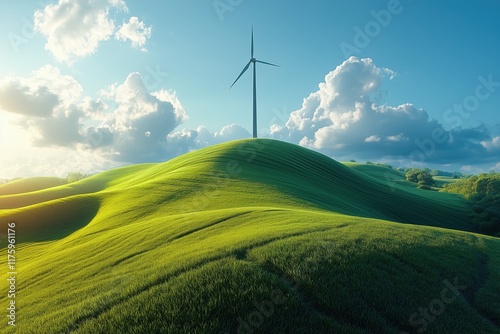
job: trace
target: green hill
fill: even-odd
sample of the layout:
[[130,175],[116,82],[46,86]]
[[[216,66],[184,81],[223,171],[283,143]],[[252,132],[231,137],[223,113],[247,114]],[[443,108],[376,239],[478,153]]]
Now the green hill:
[[19,179],[0,185],[0,196],[26,193],[49,188],[59,186],[67,183],[67,180],[65,179],[54,177],[35,177],[31,178]]
[[[137,165],[111,170],[74,183],[25,193],[0,196],[0,223],[5,234],[8,221],[16,223],[16,329],[6,325],[5,332],[28,333],[229,333],[416,333],[425,330],[430,333],[497,333],[500,329],[500,245],[498,239],[476,234],[468,219],[469,211],[464,199],[457,195],[418,190],[393,176],[381,179],[377,173],[346,166],[315,152],[288,143],[260,139],[230,142],[187,154],[165,163]],[[10,298],[0,293],[0,305],[8,305]],[[1,256],[7,257],[4,237]]]

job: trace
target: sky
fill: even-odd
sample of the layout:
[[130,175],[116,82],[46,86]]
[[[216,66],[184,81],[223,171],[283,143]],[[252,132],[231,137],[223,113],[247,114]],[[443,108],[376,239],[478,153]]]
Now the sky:
[[167,0],[163,1],[113,0],[0,1],[0,179],[35,176],[64,176],[71,172],[93,173],[128,164],[165,161],[184,153],[222,142],[252,137],[252,78],[250,70],[229,90],[233,82],[250,59],[250,39],[253,26],[256,59],[280,65],[276,67],[257,65],[258,137],[288,141],[320,152],[340,161],[356,160],[389,163],[395,166],[422,167],[469,173],[500,171],[500,19],[500,1],[403,0],[373,1],[349,0],[274,1],[224,0]]

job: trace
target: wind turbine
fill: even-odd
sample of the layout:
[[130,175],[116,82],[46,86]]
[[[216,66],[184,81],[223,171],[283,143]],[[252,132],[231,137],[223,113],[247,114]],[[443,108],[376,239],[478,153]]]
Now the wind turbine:
[[253,64],[253,138],[257,138],[257,120],[256,85],[256,63],[260,63],[277,67],[281,67],[280,66],[270,63],[258,60],[254,58],[254,39],[253,28],[252,26],[251,45],[251,59],[244,68],[237,78],[233,83],[230,88],[231,89],[244,73],[247,71],[251,64]]

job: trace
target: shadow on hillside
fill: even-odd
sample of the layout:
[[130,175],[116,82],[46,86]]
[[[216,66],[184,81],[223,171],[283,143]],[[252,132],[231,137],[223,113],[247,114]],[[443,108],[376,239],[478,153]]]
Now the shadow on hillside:
[[25,242],[35,242],[55,240],[63,238],[85,226],[93,219],[99,210],[100,204],[98,199],[90,196],[80,196],[57,201],[43,205],[28,207],[1,218],[0,231],[1,236],[7,234],[8,230],[8,223],[15,223],[15,227],[16,243]]
[[88,194],[97,192],[105,189],[107,183],[97,178],[91,178],[68,184],[66,184],[59,187],[52,187],[39,191],[0,196],[0,209],[12,209],[24,207],[63,198],[81,194]]
[[243,179],[277,188],[282,193],[301,200],[314,207],[343,214],[412,224],[434,226],[476,232],[475,226],[471,224],[465,206],[462,212],[458,212],[455,207],[426,196],[407,192],[391,183],[385,183],[341,164],[321,154],[284,142],[259,139],[243,142],[238,146],[232,148],[219,157],[216,168],[234,179]]

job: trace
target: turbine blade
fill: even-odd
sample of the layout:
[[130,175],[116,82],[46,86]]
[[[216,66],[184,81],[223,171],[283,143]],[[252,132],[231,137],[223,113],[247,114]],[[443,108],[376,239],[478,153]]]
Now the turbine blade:
[[253,27],[252,25],[252,29],[251,44],[251,58],[255,57],[254,56],[254,38]]
[[230,87],[230,90],[234,85],[240,78],[248,69],[251,63],[251,60],[244,68],[237,78]]
[[273,66],[277,67],[281,67],[278,65],[274,64],[258,60],[256,60],[256,62],[264,64]]

